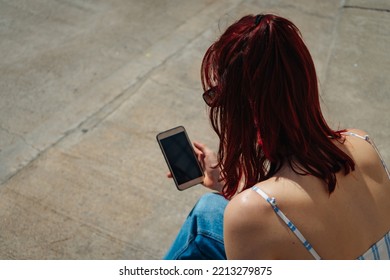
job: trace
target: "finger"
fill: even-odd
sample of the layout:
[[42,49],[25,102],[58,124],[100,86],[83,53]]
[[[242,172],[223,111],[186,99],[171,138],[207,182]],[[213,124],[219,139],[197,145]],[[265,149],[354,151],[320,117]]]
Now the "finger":
[[167,172],[166,176],[168,177],[166,178],[173,178],[173,176],[171,172]]
[[194,141],[193,143],[196,148],[200,150],[204,150],[206,145],[200,142]]
[[215,153],[206,145],[199,142],[193,142],[194,145],[196,149],[200,151],[202,154],[203,158],[209,157],[214,155]]
[[205,144],[198,142],[194,141],[193,143],[195,148],[193,148],[199,151],[203,154],[206,155],[208,150],[209,150],[207,146]]
[[198,155],[197,158],[198,162],[203,170],[205,170],[205,155],[204,157],[203,153],[202,153]]
[[194,150],[197,156],[199,156],[203,154],[203,152],[201,150],[194,146]]
[[202,163],[204,159],[206,156],[206,155],[202,149],[198,148],[203,145],[198,143],[199,142],[195,142],[193,143],[194,145],[194,150],[197,157],[198,161]]

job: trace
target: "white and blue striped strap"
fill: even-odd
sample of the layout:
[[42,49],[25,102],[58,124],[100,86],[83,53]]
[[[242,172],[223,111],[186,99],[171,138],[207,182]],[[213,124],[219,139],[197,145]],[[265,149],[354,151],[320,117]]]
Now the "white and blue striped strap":
[[287,217],[278,207],[276,203],[276,201],[274,197],[270,198],[266,193],[259,188],[255,186],[251,188],[265,199],[272,207],[275,212],[283,221],[296,236],[301,242],[304,246],[312,255],[316,260],[320,260],[321,258],[311,245],[304,237],[302,234],[295,226]]

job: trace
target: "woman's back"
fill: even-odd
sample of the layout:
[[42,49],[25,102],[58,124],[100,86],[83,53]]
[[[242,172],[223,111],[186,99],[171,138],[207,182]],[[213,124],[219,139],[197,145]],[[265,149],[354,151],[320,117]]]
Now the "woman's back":
[[[342,144],[334,142],[355,161],[355,170],[346,176],[341,171],[337,175],[337,185],[335,190],[330,196],[323,181],[313,176],[301,176],[294,172],[289,166],[285,166],[273,177],[256,185],[270,197],[274,197],[278,208],[290,219],[317,252],[322,259],[355,259],[367,251],[373,244],[381,239],[390,229],[390,180],[374,147],[366,141],[356,136],[345,135],[346,141]],[[241,193],[230,202],[225,213],[225,244],[228,258],[248,259],[248,258],[312,259],[313,257],[288,227],[275,213],[271,205],[255,192],[250,189]],[[364,131],[355,131],[359,135],[365,135]],[[250,249],[246,244],[251,244]],[[245,219],[239,218],[245,215]]]

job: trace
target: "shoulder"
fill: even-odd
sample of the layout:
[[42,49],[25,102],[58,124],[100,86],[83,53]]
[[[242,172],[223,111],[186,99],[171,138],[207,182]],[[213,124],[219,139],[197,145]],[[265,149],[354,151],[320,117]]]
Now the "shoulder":
[[351,157],[359,168],[363,174],[365,174],[371,177],[376,177],[384,171],[382,162],[379,153],[376,149],[372,138],[365,138],[370,135],[366,131],[358,129],[348,129],[347,132],[355,133],[355,136],[351,136],[347,137],[345,142],[346,146],[346,151]]
[[370,155],[376,157],[376,152],[371,143],[368,142],[366,137],[370,135],[366,132],[366,131],[358,129],[348,129],[347,131],[347,135],[346,142],[348,150],[356,159],[361,160],[368,159],[367,156]]
[[272,210],[272,209],[264,199],[251,189],[247,189],[236,196],[231,200],[226,208],[225,213],[225,220],[229,222],[232,226],[240,226],[242,229],[242,226],[248,227],[256,225],[253,223],[256,219],[256,216],[260,215],[265,212]]
[[353,154],[353,153],[362,149],[363,148],[370,148],[368,147],[372,145],[365,140],[368,135],[366,131],[358,129],[347,129],[345,133],[342,134],[345,136],[345,141],[342,146],[346,147],[348,152]]
[[354,128],[350,128],[346,130],[347,132],[355,134],[359,136],[364,137],[368,135],[369,134],[365,131],[360,129]]
[[224,219],[224,233],[226,253],[229,259],[271,259],[275,258],[274,254],[275,250],[275,239],[274,233],[275,225],[278,225],[276,216],[273,209],[265,199],[251,189],[247,189],[239,194],[231,200],[225,210]]

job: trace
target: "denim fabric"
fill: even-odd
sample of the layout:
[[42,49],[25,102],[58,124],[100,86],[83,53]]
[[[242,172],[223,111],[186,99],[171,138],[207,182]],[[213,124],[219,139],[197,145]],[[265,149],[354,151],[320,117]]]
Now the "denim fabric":
[[187,259],[198,260],[217,260],[226,259],[223,237],[223,216],[225,208],[228,202],[223,196],[215,193],[207,193],[201,197],[192,210],[184,223],[171,247],[163,259],[168,260],[183,260]]

